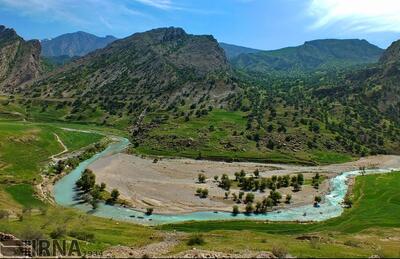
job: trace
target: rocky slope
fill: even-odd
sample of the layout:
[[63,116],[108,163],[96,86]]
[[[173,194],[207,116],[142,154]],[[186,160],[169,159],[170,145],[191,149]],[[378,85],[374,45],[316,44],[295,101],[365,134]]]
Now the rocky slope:
[[41,47],[39,41],[35,40],[30,41],[26,41],[19,36],[17,34],[13,29],[6,28],[5,26],[0,25],[0,90],[8,91],[25,82],[38,77],[41,71],[40,64],[40,55]]
[[112,42],[116,40],[116,38],[112,36],[101,37],[88,33],[79,31],[79,32],[64,34],[50,40],[44,40],[41,42],[42,46],[42,56],[49,57],[67,56],[71,57],[78,56],[83,56],[93,51],[98,49],[103,48]]
[[115,41],[103,49],[98,50],[68,65],[61,70],[35,83],[25,94],[42,98],[54,98],[74,100],[73,107],[75,113],[92,105],[112,114],[129,110],[139,112],[146,107],[166,107],[188,99],[198,101],[219,100],[225,97],[232,91],[233,83],[229,81],[229,66],[223,51],[212,36],[201,36],[189,35],[181,28],[161,28],[142,33],[137,33],[127,38]]

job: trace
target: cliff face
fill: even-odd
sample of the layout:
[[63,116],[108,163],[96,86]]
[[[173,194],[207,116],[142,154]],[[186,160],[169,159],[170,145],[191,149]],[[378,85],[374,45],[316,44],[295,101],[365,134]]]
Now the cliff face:
[[41,49],[40,42],[36,40],[26,41],[24,40],[12,29],[7,28],[3,26],[0,26],[0,90],[7,91],[28,81],[38,77],[41,71],[40,66],[40,55]]

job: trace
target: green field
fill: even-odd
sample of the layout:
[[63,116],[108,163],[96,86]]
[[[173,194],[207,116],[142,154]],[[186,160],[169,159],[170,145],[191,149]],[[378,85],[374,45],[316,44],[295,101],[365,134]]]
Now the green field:
[[45,205],[42,201],[35,197],[34,190],[32,186],[27,184],[17,184],[19,185],[14,185],[8,186],[4,189],[8,192],[15,201],[21,205],[26,208],[35,208],[44,207]]
[[[400,211],[400,171],[396,173],[358,177],[354,189],[354,205],[352,209],[347,209],[342,216],[320,223],[308,224],[286,223],[271,223],[243,221],[196,222],[174,225],[167,225],[160,228],[164,230],[174,230],[192,233],[204,233],[208,240],[209,246],[218,247],[223,251],[231,249],[238,250],[242,247],[251,247],[255,249],[277,246],[288,247],[288,252],[299,257],[321,256],[326,257],[338,257],[342,256],[351,257],[355,256],[360,257],[380,253],[385,256],[397,258],[400,254],[400,249],[398,241],[388,242],[381,242],[384,237],[392,235],[398,237],[400,233],[400,223],[399,219]],[[295,238],[306,235],[315,235],[327,240],[321,242],[319,250],[311,247],[310,242],[300,241]],[[262,244],[263,239],[273,241]],[[240,238],[244,235],[250,238]],[[375,245],[370,245],[375,242]]]

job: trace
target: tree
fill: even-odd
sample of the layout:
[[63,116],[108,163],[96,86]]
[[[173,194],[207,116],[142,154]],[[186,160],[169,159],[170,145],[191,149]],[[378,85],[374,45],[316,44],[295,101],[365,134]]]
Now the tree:
[[101,192],[105,190],[106,189],[106,185],[103,181],[100,186],[100,190]]
[[113,189],[111,193],[111,197],[114,202],[116,202],[118,199],[120,195],[119,191],[117,189]]
[[362,176],[364,176],[366,173],[366,167],[364,166],[360,166],[359,169]]
[[225,199],[228,199],[230,194],[230,192],[225,192]]
[[205,175],[201,173],[202,174],[198,174],[198,182],[201,183],[205,183],[206,180],[206,176]]
[[253,203],[248,203],[246,206],[245,210],[247,214],[251,214],[254,210],[254,208],[252,204]]
[[233,206],[232,214],[235,216],[238,214],[239,214],[239,207],[236,205]]
[[262,208],[263,206],[262,202],[258,201],[256,202],[255,211],[257,213],[261,213],[262,212]]
[[153,214],[154,209],[152,208],[147,208],[146,211],[146,215],[150,216],[151,215]]
[[353,204],[353,203],[352,199],[348,196],[346,196],[344,200],[344,204],[347,208],[351,208]]
[[232,197],[233,201],[237,201],[238,199],[237,194],[236,193],[232,193]]
[[76,184],[78,188],[82,189],[85,192],[89,192],[95,185],[95,176],[93,172],[89,169],[85,169],[81,177],[77,182]]
[[260,174],[259,169],[256,169],[253,173],[255,177],[255,178],[259,178]]
[[244,192],[239,192],[239,200],[243,200],[242,199],[244,195]]
[[98,208],[98,200],[94,199],[91,199],[90,202],[89,202],[92,207],[93,211],[94,210]]
[[301,189],[301,187],[298,182],[295,182],[293,185],[293,191],[296,192],[300,191]]
[[206,188],[202,190],[201,195],[200,197],[203,198],[207,198],[209,193],[208,188],[207,190]]
[[218,181],[218,177],[219,179],[218,175],[215,175],[214,178],[215,181]]
[[267,180],[265,179],[261,179],[260,185],[259,188],[260,192],[264,192],[267,186]]
[[304,175],[302,173],[298,173],[297,176],[297,181],[300,186],[304,184]]
[[235,177],[235,181],[239,181],[240,175],[240,173],[239,172],[235,172],[234,175]]
[[269,139],[267,143],[267,148],[271,150],[273,150],[275,145],[273,141],[270,139]]
[[272,199],[273,203],[275,206],[279,204],[280,202],[280,198],[281,200],[282,196],[279,192],[275,191],[271,191],[270,194],[270,198]]
[[292,195],[291,194],[287,194],[286,196],[285,203],[290,204],[291,203]]
[[245,199],[245,203],[251,203],[253,202],[255,197],[253,193],[247,193]]
[[219,186],[224,189],[227,190],[229,190],[231,186],[231,181],[228,176],[229,175],[223,174],[221,178]]
[[264,198],[263,202],[263,206],[267,209],[268,208],[272,208],[274,204],[273,199],[272,201],[271,197],[266,197],[268,198]]
[[323,199],[319,196],[315,196],[314,201],[314,203],[315,201],[314,206],[318,206],[318,205],[322,200]]

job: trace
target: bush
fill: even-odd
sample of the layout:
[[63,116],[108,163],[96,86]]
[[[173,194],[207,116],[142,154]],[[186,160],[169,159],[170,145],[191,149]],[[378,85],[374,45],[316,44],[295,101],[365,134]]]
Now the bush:
[[201,183],[205,183],[206,179],[206,176],[203,174],[199,174],[198,177],[198,182]]
[[58,239],[66,235],[66,228],[62,226],[58,226],[57,228],[53,230],[50,234],[50,237],[53,239]]
[[195,235],[191,237],[190,237],[187,243],[187,245],[192,246],[197,245],[201,245],[205,244],[205,243],[204,239],[202,235]]
[[73,237],[79,240],[90,242],[94,240],[95,238],[94,234],[93,233],[89,233],[84,231],[70,231],[69,234],[69,236]]

